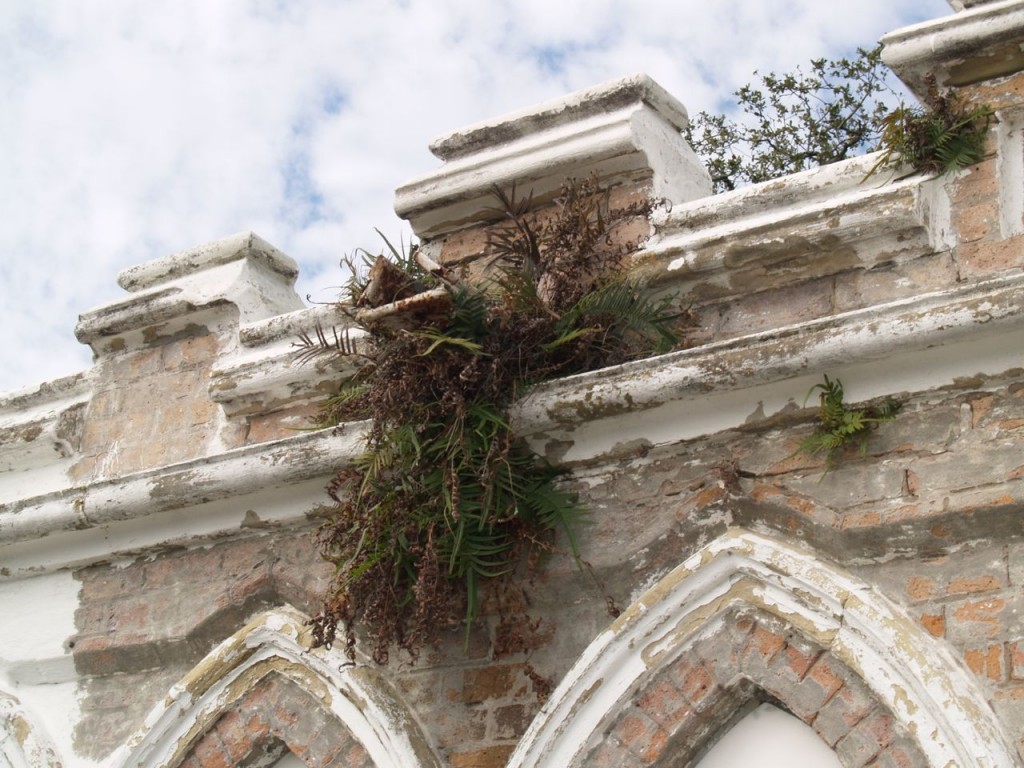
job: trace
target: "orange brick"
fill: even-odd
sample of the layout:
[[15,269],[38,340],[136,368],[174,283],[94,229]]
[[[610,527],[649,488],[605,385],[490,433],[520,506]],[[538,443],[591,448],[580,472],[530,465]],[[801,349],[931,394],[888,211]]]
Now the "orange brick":
[[786,662],[790,669],[801,679],[806,676],[808,671],[820,654],[817,651],[809,653],[804,652],[797,648],[788,644],[785,650],[786,658]]
[[682,693],[694,704],[699,704],[711,693],[714,688],[714,678],[705,665],[700,665],[692,670],[685,680],[682,689]]
[[468,751],[450,754],[450,763],[453,768],[504,768],[514,748],[512,745],[496,745]]
[[974,631],[981,633],[984,637],[997,637],[1001,633],[1003,623],[1000,615],[1006,605],[1005,600],[998,598],[990,598],[984,600],[972,601],[961,604],[953,613],[953,619],[958,623],[970,623],[976,626]]
[[750,646],[756,649],[767,661],[777,653],[783,646],[785,642],[783,638],[759,625],[755,629],[751,639]]
[[967,594],[988,591],[999,588],[1001,584],[996,578],[990,575],[986,575],[972,578],[966,577],[956,578],[949,583],[947,590],[948,594],[956,595]]
[[830,698],[833,694],[841,688],[843,684],[843,680],[833,669],[829,661],[830,655],[826,654],[818,658],[817,662],[812,667],[809,673],[809,677],[820,685],[826,693],[825,699]]
[[993,644],[985,647],[967,649],[964,654],[966,664],[972,671],[993,681],[998,682],[1004,680],[1003,659],[1003,646],[999,644]]
[[937,592],[935,580],[931,578],[917,576],[908,580],[906,588],[907,595],[915,601],[933,598]]
[[942,638],[945,634],[945,617],[941,614],[926,614],[921,617],[921,623],[931,635]]

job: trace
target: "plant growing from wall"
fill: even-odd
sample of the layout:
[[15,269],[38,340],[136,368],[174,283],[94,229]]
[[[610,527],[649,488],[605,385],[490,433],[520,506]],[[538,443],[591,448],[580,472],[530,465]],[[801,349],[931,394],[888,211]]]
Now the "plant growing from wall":
[[989,106],[966,107],[954,93],[940,93],[934,77],[930,74],[926,79],[927,88],[926,109],[901,105],[882,118],[879,146],[883,154],[868,176],[882,167],[898,168],[909,166],[916,171],[937,174],[949,173],[981,161],[985,151],[985,138],[994,113]]
[[843,453],[851,446],[858,445],[862,455],[866,454],[868,437],[881,423],[893,421],[903,404],[888,398],[881,405],[861,408],[855,408],[845,404],[843,385],[839,379],[832,380],[825,374],[824,381],[813,386],[805,398],[805,403],[817,390],[819,397],[819,422],[815,431],[800,441],[797,452],[813,456],[826,453],[826,473],[835,467]]
[[[304,354],[363,354],[366,362],[322,412],[324,424],[370,419],[365,453],[335,476],[328,492],[336,503],[318,534],[323,555],[337,567],[322,610],[312,621],[316,643],[332,644],[340,630],[351,656],[357,626],[365,627],[374,660],[383,663],[395,645],[413,654],[437,638],[441,630],[464,621],[468,629],[477,616],[481,584],[507,576],[552,549],[555,531],[561,531],[579,563],[574,532],[583,512],[576,497],[558,484],[561,472],[530,451],[516,435],[509,416],[513,404],[537,382],[672,349],[681,318],[668,299],[652,300],[624,276],[625,259],[635,245],[616,245],[614,235],[621,222],[650,213],[646,203],[613,210],[594,181],[567,184],[549,216],[531,213],[530,202],[497,193],[504,222],[493,231],[487,255],[487,276],[475,278],[440,267],[415,250],[391,249],[391,258],[378,257],[349,284],[352,317],[369,333],[370,349],[360,353],[349,340],[306,339]],[[407,314],[373,311],[395,301],[420,308]]]

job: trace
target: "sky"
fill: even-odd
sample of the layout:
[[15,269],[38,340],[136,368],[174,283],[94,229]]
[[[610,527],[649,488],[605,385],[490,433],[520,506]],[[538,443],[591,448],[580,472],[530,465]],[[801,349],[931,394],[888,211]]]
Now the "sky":
[[299,295],[321,302],[334,300],[343,281],[338,260],[359,247],[380,250],[375,227],[394,241],[410,234],[392,210],[394,188],[441,165],[427,150],[431,140],[467,125],[629,74],[645,71],[691,111],[730,111],[733,92],[759,72],[786,72],[816,57],[838,57],[872,45],[887,31],[952,13],[944,0],[557,0],[67,0],[3,0],[0,4],[0,291],[0,393],[89,368],[91,355],[72,333],[80,313],[125,296],[115,279],[122,269],[242,231],[254,231],[300,263]]

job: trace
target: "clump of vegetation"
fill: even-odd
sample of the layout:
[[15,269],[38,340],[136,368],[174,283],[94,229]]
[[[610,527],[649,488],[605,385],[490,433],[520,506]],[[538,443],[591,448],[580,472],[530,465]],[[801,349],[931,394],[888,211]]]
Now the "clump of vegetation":
[[[363,355],[365,363],[321,414],[324,425],[370,419],[365,453],[335,476],[328,491],[336,504],[318,535],[323,555],[337,568],[322,610],[313,620],[315,642],[330,645],[341,631],[350,657],[354,652],[356,626],[365,628],[373,658],[383,664],[396,646],[413,654],[437,639],[441,631],[465,621],[467,630],[477,616],[480,586],[533,562],[554,547],[554,535],[559,530],[579,563],[574,531],[583,513],[577,498],[559,485],[560,471],[529,450],[510,425],[510,406],[537,382],[671,350],[677,343],[682,318],[669,299],[653,300],[625,276],[625,260],[637,244],[617,244],[614,235],[621,223],[650,213],[647,203],[612,210],[606,193],[590,180],[566,185],[551,214],[532,213],[530,203],[497,192],[503,222],[494,229],[488,251],[486,277],[475,279],[438,266],[412,247],[367,261],[349,285],[352,317],[369,333],[369,350],[342,339],[306,338],[304,354]],[[396,300],[395,310],[411,306],[408,314],[373,311]]]
[[927,77],[926,108],[899,106],[881,120],[880,147],[884,152],[871,173],[882,167],[911,167],[916,171],[937,174],[949,173],[981,161],[984,157],[986,133],[995,114],[989,106],[965,107],[954,93],[941,94],[933,75]]
[[843,385],[838,379],[832,380],[826,375],[823,382],[813,386],[805,398],[805,403],[817,390],[819,395],[819,423],[814,433],[800,441],[797,452],[813,456],[826,453],[826,472],[833,470],[841,456],[851,445],[858,445],[862,455],[866,454],[868,437],[881,423],[893,421],[903,405],[892,399],[886,399],[881,405],[862,408],[849,407],[844,401]]

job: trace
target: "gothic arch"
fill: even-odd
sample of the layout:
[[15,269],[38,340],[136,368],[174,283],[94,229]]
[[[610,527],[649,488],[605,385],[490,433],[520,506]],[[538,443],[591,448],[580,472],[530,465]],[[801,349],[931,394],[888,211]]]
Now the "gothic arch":
[[[439,768],[440,762],[398,696],[373,668],[349,665],[340,651],[307,648],[306,617],[292,608],[265,612],[218,646],[172,689],[147,717],[141,730],[114,753],[109,764],[114,768],[172,768],[201,765],[203,746],[214,742],[239,764],[260,755],[296,748],[289,740],[299,741],[307,759],[316,763],[316,753],[337,758],[343,752],[352,765],[380,768]],[[329,721],[330,727],[303,729],[297,718],[310,711],[323,722]],[[255,711],[266,713],[264,717],[242,717]]]
[[61,768],[61,762],[56,749],[43,732],[35,726],[17,698],[0,690],[0,766],[12,768]]
[[[833,672],[848,669],[849,696],[860,696],[872,719],[862,720],[865,739],[878,729],[892,729],[885,741],[905,751],[912,765],[1010,767],[1016,763],[991,710],[970,677],[946,649],[880,593],[805,549],[742,529],[732,529],[682,563],[650,589],[586,649],[534,721],[509,762],[509,768],[619,764],[628,753],[626,764],[655,766],[668,753],[683,766],[700,756],[735,711],[766,692],[800,717],[802,707],[813,706],[813,698],[800,690],[814,665]],[[859,765],[856,744],[852,744],[844,764]],[[795,667],[788,683],[780,665]],[[712,665],[733,663],[736,670],[717,670]],[[683,694],[674,703],[670,694]]]

